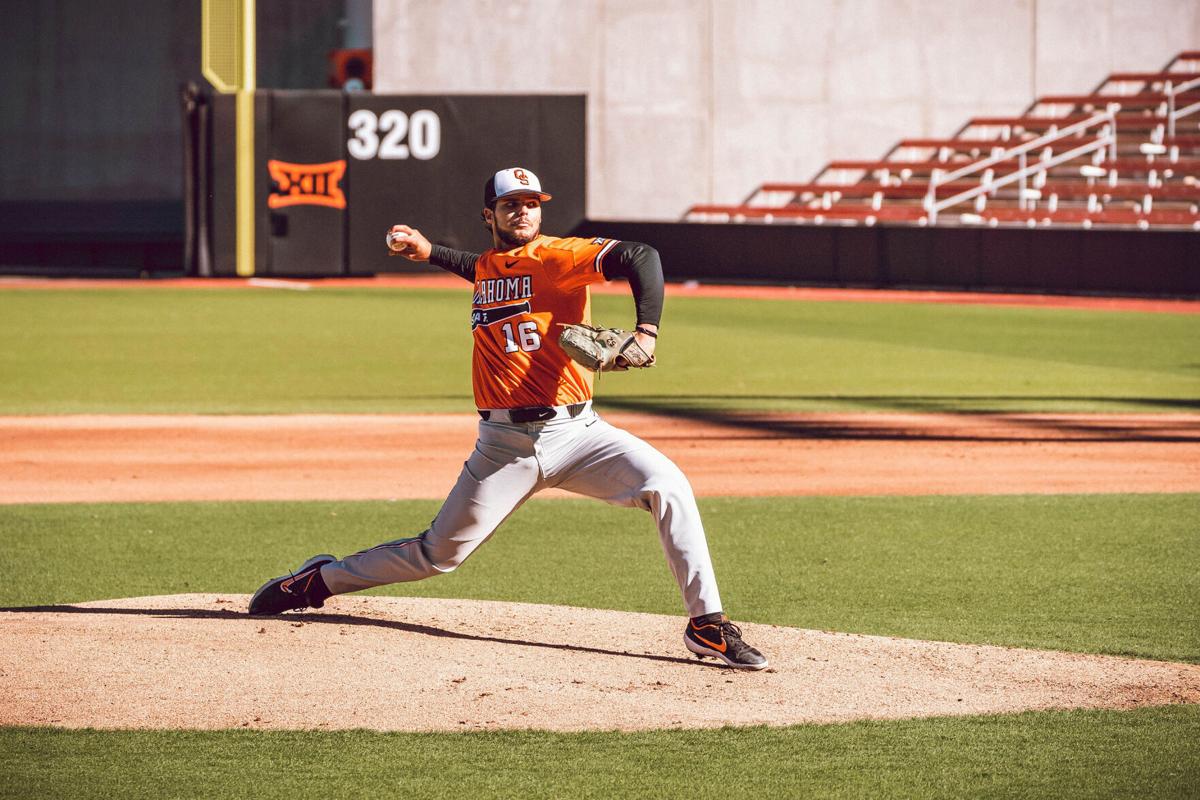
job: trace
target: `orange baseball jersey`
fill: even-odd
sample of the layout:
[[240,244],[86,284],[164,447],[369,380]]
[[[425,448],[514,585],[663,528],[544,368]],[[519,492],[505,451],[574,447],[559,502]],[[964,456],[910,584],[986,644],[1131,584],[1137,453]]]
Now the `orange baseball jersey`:
[[473,389],[478,409],[499,409],[567,405],[592,399],[592,372],[570,359],[558,344],[561,323],[590,323],[590,284],[605,281],[602,266],[604,256],[619,242],[609,239],[560,238],[542,235],[520,248],[505,251],[487,250],[476,263],[472,309],[473,355]]

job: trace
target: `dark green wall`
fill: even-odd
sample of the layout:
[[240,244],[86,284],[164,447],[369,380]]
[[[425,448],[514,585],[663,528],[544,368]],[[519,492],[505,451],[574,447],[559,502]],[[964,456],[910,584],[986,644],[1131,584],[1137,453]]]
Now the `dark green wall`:
[[[180,201],[182,191],[179,85],[189,80],[203,83],[200,71],[200,0],[0,0],[0,19],[4,20],[0,63],[5,85],[0,110],[0,202]],[[258,0],[259,84],[262,88],[326,89],[326,52],[340,45],[343,0]]]

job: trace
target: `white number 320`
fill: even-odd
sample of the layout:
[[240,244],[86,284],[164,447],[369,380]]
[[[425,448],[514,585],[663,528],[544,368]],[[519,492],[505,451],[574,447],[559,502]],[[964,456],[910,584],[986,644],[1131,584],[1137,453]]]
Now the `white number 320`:
[[[405,112],[393,109],[385,111],[377,117],[373,111],[359,108],[348,117],[348,127],[354,131],[354,137],[348,140],[347,147],[352,156],[361,160],[376,158],[385,159],[406,159],[410,157],[420,160],[430,160],[440,152],[440,120],[435,112],[425,109],[416,111],[410,117]],[[381,130],[384,134],[381,140],[379,135]]]

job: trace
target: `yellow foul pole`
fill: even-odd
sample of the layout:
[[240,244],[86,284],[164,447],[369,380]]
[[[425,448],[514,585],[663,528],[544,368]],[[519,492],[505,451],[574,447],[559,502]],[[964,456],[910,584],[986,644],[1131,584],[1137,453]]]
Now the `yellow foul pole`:
[[256,87],[256,47],[255,0],[241,0],[242,19],[240,48],[242,53],[242,81],[236,96],[236,197],[237,233],[236,268],[238,276],[249,277],[255,274],[255,211],[254,94]]
[[236,158],[235,177],[236,239],[235,258],[237,275],[249,277],[255,274],[254,92],[256,88],[256,0],[201,0],[202,26],[202,73],[220,93],[235,94],[235,148]]

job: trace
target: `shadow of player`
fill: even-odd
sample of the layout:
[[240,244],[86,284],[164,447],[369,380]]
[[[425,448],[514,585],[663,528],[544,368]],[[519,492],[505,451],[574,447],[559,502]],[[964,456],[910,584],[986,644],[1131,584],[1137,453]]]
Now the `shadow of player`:
[[232,610],[192,609],[163,609],[84,607],[65,604],[18,607],[0,607],[0,612],[17,613],[58,613],[103,614],[146,616],[168,619],[197,619],[239,621],[264,621],[277,619],[292,622],[362,626],[368,626],[434,637],[493,643],[511,646],[542,648],[706,667],[721,666],[715,662],[705,662],[692,658],[640,653],[576,645],[505,638],[459,632],[420,624],[337,613],[292,613],[271,617],[251,617],[242,612]]

